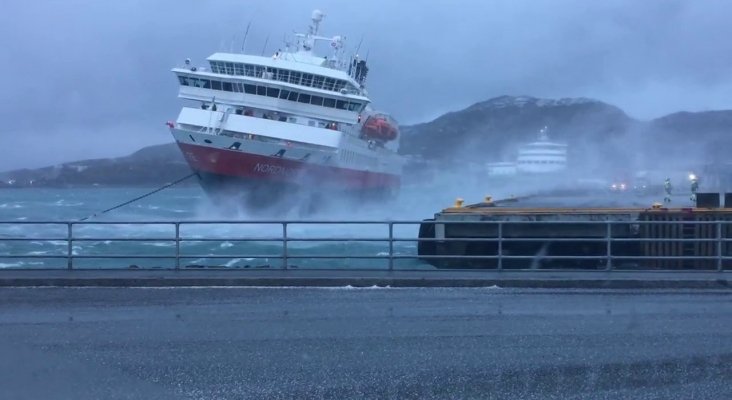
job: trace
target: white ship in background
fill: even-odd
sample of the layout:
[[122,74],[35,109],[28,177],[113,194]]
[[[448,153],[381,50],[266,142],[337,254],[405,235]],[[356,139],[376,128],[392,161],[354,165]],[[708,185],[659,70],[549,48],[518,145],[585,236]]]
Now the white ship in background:
[[[250,206],[269,204],[303,190],[313,193],[348,194],[381,198],[395,195],[400,185],[402,158],[397,154],[399,135],[397,123],[387,115],[372,110],[365,84],[369,69],[365,61],[356,55],[346,56],[342,36],[327,37],[318,35],[323,13],[315,10],[308,33],[295,35],[296,44],[268,56],[250,55],[235,53],[216,53],[207,58],[210,67],[193,67],[188,59],[185,67],[172,69],[180,83],[179,97],[189,101],[190,105],[184,106],[176,120],[168,123],[170,130],[188,163],[199,176],[202,187],[215,198],[218,194],[244,196]],[[331,50],[328,56],[316,55],[316,45],[322,42]]]
[[567,169],[567,145],[550,141],[547,132],[547,126],[539,130],[538,140],[533,142],[527,143],[522,145],[518,148],[516,160],[512,162],[499,162],[486,164],[489,177],[490,176],[539,175],[561,173]]

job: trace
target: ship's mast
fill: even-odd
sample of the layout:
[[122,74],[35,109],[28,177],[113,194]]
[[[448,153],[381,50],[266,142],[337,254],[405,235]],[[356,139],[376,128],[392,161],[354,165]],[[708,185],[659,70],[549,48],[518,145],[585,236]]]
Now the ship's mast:
[[318,35],[320,25],[325,15],[321,10],[314,10],[311,15],[311,23],[307,33],[298,33],[294,35],[300,39],[298,42],[298,51],[300,51],[312,54],[316,41],[326,41],[330,42],[333,52],[332,56],[328,58],[330,67],[335,68],[338,64],[339,56],[344,44],[344,38],[340,36],[327,37]]
[[539,132],[539,141],[549,141],[548,134],[548,126],[544,126]]
[[311,16],[312,24],[310,27],[310,35],[314,36],[315,34],[316,36],[319,29],[319,25],[322,20],[324,16],[324,15],[321,11],[316,9],[312,12]]

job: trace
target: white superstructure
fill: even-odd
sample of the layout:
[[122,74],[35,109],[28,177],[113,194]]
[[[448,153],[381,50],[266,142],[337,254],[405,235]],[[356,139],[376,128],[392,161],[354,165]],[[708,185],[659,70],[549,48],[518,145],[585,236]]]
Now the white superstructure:
[[547,127],[543,127],[539,132],[539,136],[537,141],[524,144],[518,147],[516,162],[498,162],[486,164],[488,175],[493,176],[509,176],[519,174],[539,174],[554,173],[564,171],[567,167],[567,145],[550,141],[547,132]]
[[518,151],[517,163],[517,172],[522,173],[549,173],[562,171],[566,169],[567,165],[567,145],[550,141],[547,132],[547,126],[540,130],[538,140],[521,146]]

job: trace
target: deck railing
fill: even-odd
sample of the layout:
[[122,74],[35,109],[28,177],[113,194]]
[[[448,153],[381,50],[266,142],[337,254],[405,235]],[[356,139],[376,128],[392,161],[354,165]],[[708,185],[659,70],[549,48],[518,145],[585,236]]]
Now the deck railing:
[[[649,269],[675,270],[692,269],[719,270],[732,269],[732,221],[556,221],[546,222],[524,221],[389,221],[274,220],[240,221],[208,220],[199,221],[0,221],[0,260],[65,260],[65,269],[76,269],[80,260],[125,260],[140,259],[173,261],[169,266],[156,268],[179,269],[222,266],[215,261],[238,259],[262,259],[278,261],[265,267],[286,269],[298,267],[296,261],[338,260],[340,264],[334,268],[353,269],[375,269],[371,267],[350,267],[348,260],[385,260],[387,270],[433,269],[432,264],[449,261],[444,267],[455,269],[595,269],[608,270]],[[603,226],[604,234],[590,237],[563,237],[559,235],[516,237],[506,233],[506,227],[525,224],[558,226],[563,224]],[[80,254],[74,246],[92,242],[147,243],[163,243],[175,251],[167,254],[137,254],[133,246],[124,253]],[[256,243],[275,244],[280,251],[270,254],[257,254],[250,251],[221,254],[184,252],[183,246],[208,242],[233,243]],[[446,227],[453,225],[481,225],[495,230],[495,236],[481,237],[418,237],[418,230],[431,225]],[[385,249],[375,254],[364,254],[304,252],[295,245],[310,242],[337,244],[381,244]],[[233,234],[208,237],[182,232],[196,226],[255,227],[275,227],[276,234]],[[531,254],[517,254],[513,249],[522,244],[549,243],[570,246],[561,254],[542,254],[541,250]],[[64,251],[51,254],[14,249],[12,245],[44,242],[64,243]],[[150,227],[166,232],[161,236],[114,235],[114,226],[139,227],[141,232]],[[371,235],[354,234],[343,236],[337,233],[345,226],[383,230],[383,234]],[[662,237],[618,237],[615,228],[619,226],[636,233],[644,229]],[[302,226],[327,228],[327,235],[293,233],[292,226]],[[618,249],[631,244],[644,251],[632,254],[618,254]],[[92,235],[82,232],[90,228],[105,228],[104,233]],[[205,260],[211,264],[206,266],[186,264],[186,260]],[[449,248],[455,242],[462,250],[436,251],[436,247]],[[395,265],[403,260],[412,260],[410,266]],[[34,227],[46,227],[37,234],[30,234]],[[540,262],[557,261],[548,268]],[[432,249],[419,254],[417,247]],[[587,245],[594,245],[594,251],[587,252]],[[60,234],[45,234],[44,231],[64,232]],[[492,246],[486,255],[485,246]],[[130,268],[115,266],[103,268]],[[517,261],[527,262],[517,266]],[[46,268],[42,265],[32,269]]]

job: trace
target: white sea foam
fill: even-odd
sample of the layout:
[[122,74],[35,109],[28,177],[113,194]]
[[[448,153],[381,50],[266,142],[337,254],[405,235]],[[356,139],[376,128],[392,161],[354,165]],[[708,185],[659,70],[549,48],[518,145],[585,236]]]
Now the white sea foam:
[[0,263],[0,268],[13,268],[22,266],[25,263],[21,262],[15,262],[13,263]]
[[234,266],[241,261],[243,261],[239,258],[234,258],[236,259],[229,260],[225,265],[226,267],[230,267]]
[[169,242],[154,242],[150,243],[142,243],[142,245],[156,247],[171,247],[175,246],[175,243]]
[[55,201],[54,205],[58,206],[71,207],[76,207],[84,205],[84,203],[82,202],[70,202],[66,200],[62,199]]

